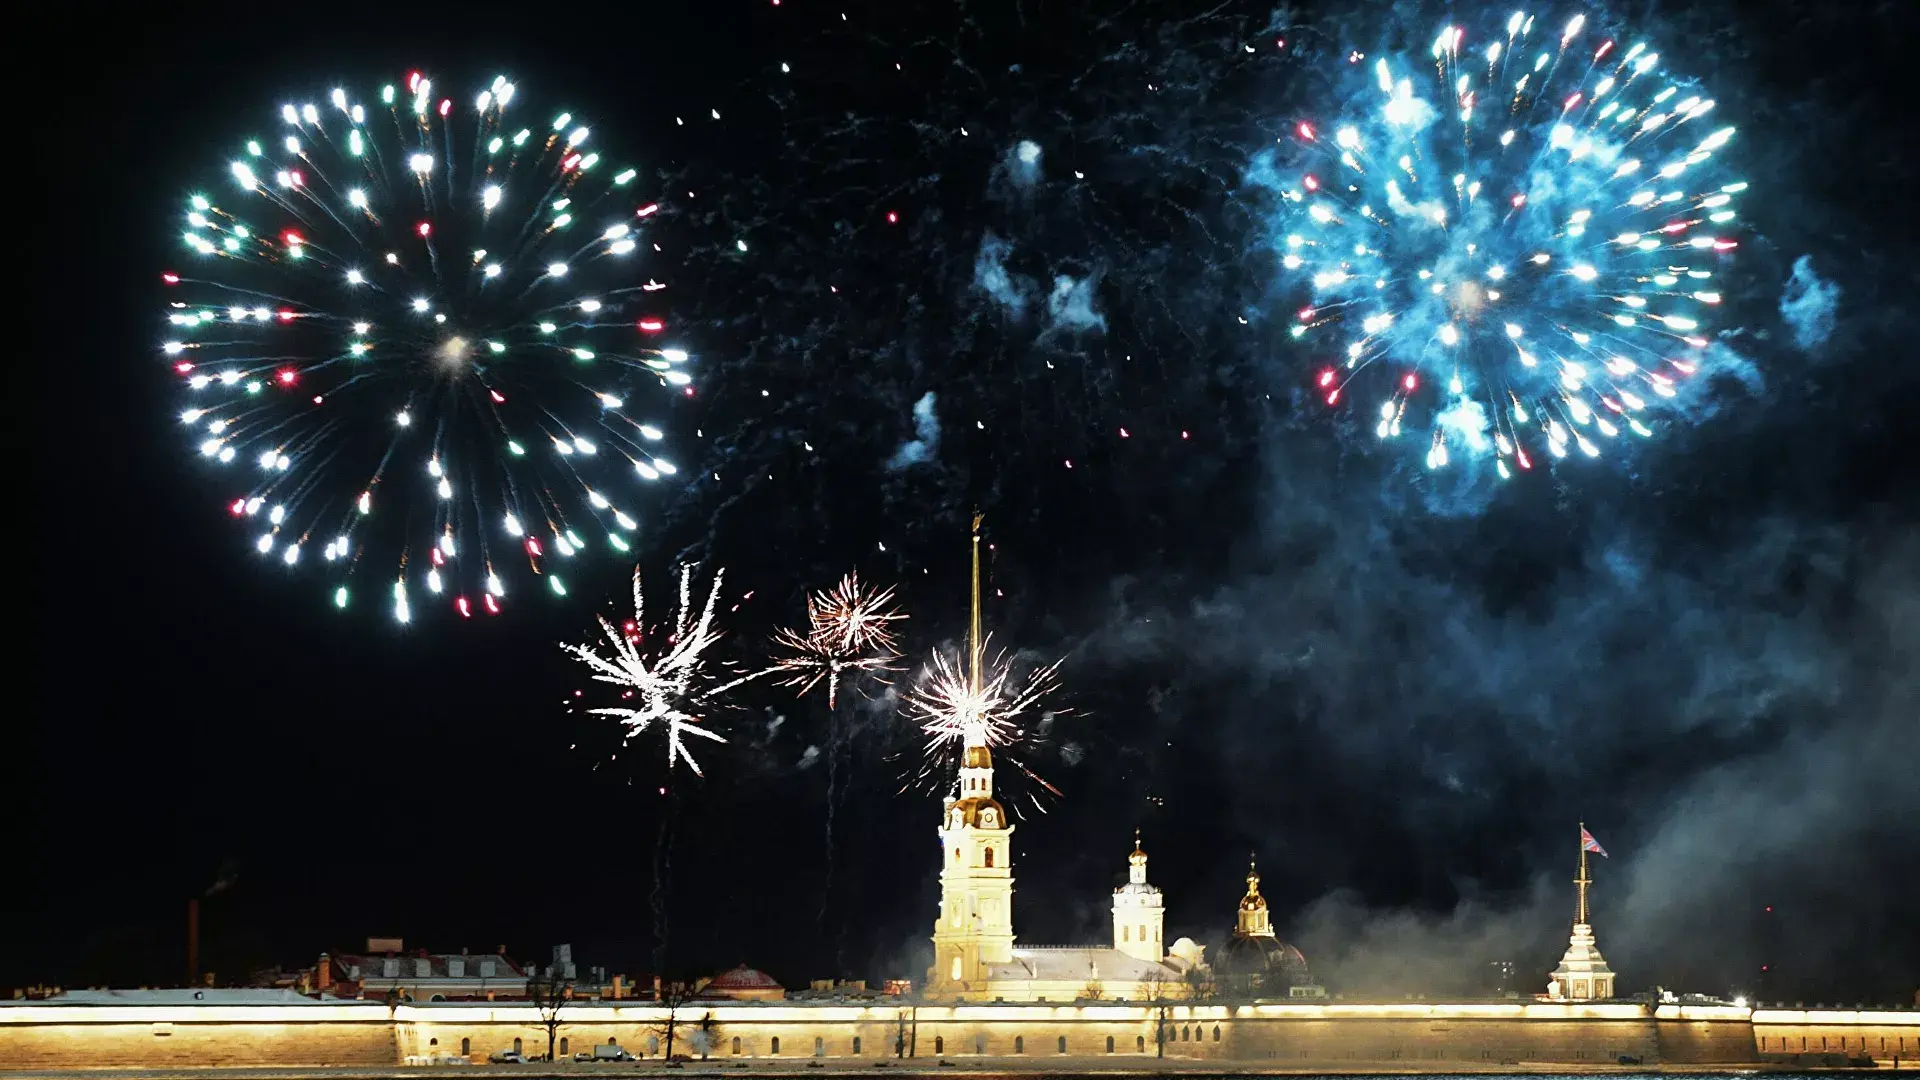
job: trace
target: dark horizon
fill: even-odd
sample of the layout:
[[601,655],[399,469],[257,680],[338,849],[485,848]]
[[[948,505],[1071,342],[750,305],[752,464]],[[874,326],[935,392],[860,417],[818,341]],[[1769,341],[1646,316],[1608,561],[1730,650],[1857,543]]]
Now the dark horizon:
[[[1539,470],[1501,487],[1452,488],[1308,391],[1313,365],[1284,331],[1294,287],[1273,274],[1267,219],[1236,178],[1311,99],[1312,61],[1245,47],[1279,24],[1328,53],[1379,38],[1386,16],[1315,2],[1285,21],[1267,7],[1009,5],[924,12],[745,1],[689,12],[338,10],[296,24],[252,14],[107,19],[58,81],[50,204],[24,204],[57,263],[27,321],[29,528],[16,530],[16,574],[33,577],[14,792],[1,987],[176,985],[185,978],[187,901],[201,895],[201,966],[228,981],[394,936],[413,948],[543,957],[555,943],[612,972],[691,979],[746,962],[797,988],[816,978],[923,978],[937,903],[936,794],[901,789],[919,749],[880,685],[849,693],[839,712],[766,684],[740,690],[698,777],[573,706],[599,692],[556,644],[589,640],[595,613],[623,614],[629,562],[576,570],[572,596],[465,623],[437,609],[402,630],[373,605],[338,613],[315,577],[255,558],[178,423],[179,390],[155,352],[161,271],[183,260],[173,222],[182,194],[221,178],[232,145],[266,126],[283,98],[432,69],[463,88],[498,69],[633,152],[660,185],[703,197],[673,224],[689,280],[674,315],[696,347],[701,395],[677,407],[686,481],[649,504],[634,555],[658,598],[681,560],[727,569],[722,656],[743,666],[844,572],[900,589],[907,671],[966,633],[968,516],[987,514],[986,620],[996,646],[1063,663],[1061,707],[1030,760],[1062,796],[1016,807],[1014,926],[1026,944],[1103,942],[1110,893],[1139,827],[1176,936],[1214,944],[1230,931],[1251,853],[1279,930],[1335,994],[1476,993],[1493,961],[1512,961],[1522,990],[1541,989],[1566,943],[1579,822],[1599,837],[1593,921],[1625,994],[1663,988],[1770,1000],[1910,1002],[1917,991],[1920,799],[1911,740],[1920,711],[1920,503],[1910,482],[1915,221],[1904,211],[1920,174],[1897,73],[1908,13],[1787,1],[1622,7],[1652,37],[1686,49],[1742,136],[1754,186],[1721,343],[1745,360],[1701,388],[1682,421],[1616,459]],[[1024,278],[1083,283],[1102,322],[1079,337],[1006,311],[974,282],[989,237]],[[1781,292],[1802,256],[1840,298],[1830,338],[1799,346]],[[1044,179],[1023,188],[1006,171],[1022,139],[1043,147]]]

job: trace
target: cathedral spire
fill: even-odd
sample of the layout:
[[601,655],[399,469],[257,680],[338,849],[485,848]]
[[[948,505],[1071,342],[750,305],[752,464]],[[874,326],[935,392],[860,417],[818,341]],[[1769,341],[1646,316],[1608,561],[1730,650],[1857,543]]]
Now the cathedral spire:
[[972,692],[977,696],[982,688],[982,675],[983,657],[980,555],[981,529],[984,515],[976,509],[972,521],[972,564],[971,617],[968,642],[969,685]]

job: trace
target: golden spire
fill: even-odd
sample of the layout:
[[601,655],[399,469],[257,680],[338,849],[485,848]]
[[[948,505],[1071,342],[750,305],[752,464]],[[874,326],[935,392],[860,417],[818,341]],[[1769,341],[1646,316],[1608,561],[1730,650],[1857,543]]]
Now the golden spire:
[[971,691],[977,695],[982,690],[982,664],[983,658],[980,561],[980,546],[983,515],[976,509],[972,523],[972,586],[971,619],[969,634],[969,683]]
[[1591,881],[1589,873],[1586,842],[1586,833],[1583,820],[1580,824],[1578,874],[1575,880],[1577,887],[1577,901],[1576,924],[1586,924],[1588,920],[1588,904],[1587,891]]

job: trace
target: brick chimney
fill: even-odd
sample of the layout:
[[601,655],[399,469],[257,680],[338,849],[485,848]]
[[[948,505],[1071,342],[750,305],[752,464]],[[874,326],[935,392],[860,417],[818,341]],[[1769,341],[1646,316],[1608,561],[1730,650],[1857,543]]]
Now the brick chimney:
[[323,993],[329,991],[333,984],[331,959],[328,953],[323,952],[319,957],[316,967],[316,989]]

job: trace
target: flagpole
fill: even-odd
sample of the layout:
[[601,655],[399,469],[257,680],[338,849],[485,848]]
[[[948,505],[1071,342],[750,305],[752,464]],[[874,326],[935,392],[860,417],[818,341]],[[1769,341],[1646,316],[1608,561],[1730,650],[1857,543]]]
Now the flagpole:
[[1580,835],[1578,840],[1579,852],[1579,868],[1576,880],[1578,895],[1576,924],[1586,924],[1588,920],[1588,911],[1587,890],[1590,880],[1588,870],[1587,847],[1585,840],[1586,834],[1583,820],[1580,824]]

